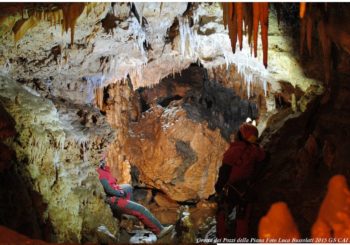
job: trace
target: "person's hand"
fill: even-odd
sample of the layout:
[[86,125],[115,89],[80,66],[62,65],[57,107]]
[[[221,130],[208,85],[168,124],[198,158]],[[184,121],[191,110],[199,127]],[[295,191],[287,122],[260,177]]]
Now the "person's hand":
[[118,196],[120,197],[124,197],[122,198],[126,197],[126,192],[122,190],[119,190],[118,192]]

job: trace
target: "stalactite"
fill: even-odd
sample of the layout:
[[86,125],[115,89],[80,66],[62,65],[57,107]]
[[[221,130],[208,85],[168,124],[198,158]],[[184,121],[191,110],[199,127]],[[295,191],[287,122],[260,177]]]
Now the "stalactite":
[[239,2],[235,3],[235,12],[237,16],[237,30],[238,38],[240,49],[241,50],[242,50],[243,40],[243,34],[242,30],[243,22],[243,3],[237,3]]
[[300,5],[300,18],[304,18],[306,10],[306,3],[305,2],[301,2]]
[[233,17],[234,15],[234,3],[228,3],[228,24],[229,34],[231,42],[231,44],[233,52],[235,52],[236,43],[237,37],[237,23],[234,19]]
[[268,60],[268,18],[269,14],[268,3],[259,3],[260,11],[260,16],[261,34],[263,50],[263,63],[265,67],[266,68],[267,68]]
[[259,3],[253,3],[253,43],[254,57],[257,57],[257,53],[258,39],[259,21],[260,17],[260,12]]
[[274,5],[276,12],[277,16],[277,20],[278,26],[280,26],[281,14],[281,10],[280,3],[275,3]]
[[[10,13],[13,14],[25,12],[29,14],[29,12],[27,8],[31,7],[33,10],[28,18],[23,18],[20,20],[18,20],[12,29],[15,37],[15,43],[19,40],[24,36],[27,31],[35,26],[41,21],[46,21],[50,22],[50,26],[62,23],[62,32],[67,31],[71,28],[71,44],[73,44],[74,40],[75,25],[78,17],[81,15],[85,7],[85,3],[59,3],[51,6],[46,7],[45,9],[41,9],[36,5],[20,5],[15,9],[10,8]],[[90,12],[94,5],[95,4],[87,4],[87,6],[90,6]],[[4,17],[0,20],[5,19]]]
[[67,4],[62,4],[61,7],[63,14],[63,29],[67,32],[70,27],[71,31],[71,45],[73,45],[74,41],[75,26],[77,19],[81,14],[83,11],[85,7],[84,3],[65,3]]
[[243,16],[244,22],[246,26],[246,31],[248,35],[248,42],[250,46],[251,44],[251,40],[253,32],[253,14],[252,3],[245,3],[244,6],[244,11]]
[[225,29],[226,29],[228,22],[228,15],[229,7],[230,3],[222,3],[223,13],[223,21]]
[[231,20],[233,24],[232,29],[231,45],[233,45],[232,47],[234,54],[236,50],[237,36],[238,27],[237,24],[238,24],[237,21],[237,13],[236,13],[234,4],[232,2],[231,6],[232,4],[232,18]]
[[303,54],[305,47],[305,42],[307,43],[307,47],[309,55],[312,55],[312,35],[314,27],[314,23],[317,23],[317,30],[318,36],[322,49],[323,54],[324,72],[324,78],[327,88],[331,79],[331,40],[327,32],[326,28],[327,18],[328,20],[327,14],[326,5],[307,3],[300,3],[300,16],[301,20],[300,39],[300,53]]

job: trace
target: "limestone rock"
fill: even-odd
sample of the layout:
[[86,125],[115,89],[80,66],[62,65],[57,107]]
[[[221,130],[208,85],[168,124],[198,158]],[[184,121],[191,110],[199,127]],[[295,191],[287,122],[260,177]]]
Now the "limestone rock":
[[179,207],[179,204],[170,199],[169,198],[169,197],[164,195],[160,193],[158,193],[154,198],[155,201],[159,206],[164,207],[176,208]]
[[[51,239],[58,242],[98,241],[97,227],[102,224],[107,226],[114,233],[119,229],[110,210],[103,200],[104,193],[98,179],[95,169],[99,151],[103,150],[111,139],[105,138],[108,134],[113,140],[113,132],[103,119],[96,118],[95,124],[81,126],[79,111],[71,105],[62,103],[56,107],[51,101],[27,90],[7,78],[0,77],[0,94],[1,102],[16,122],[16,128],[19,134],[16,140],[8,142],[10,146],[15,149],[17,158],[16,166],[22,179],[38,196],[32,199],[41,199],[43,204],[39,210],[39,219],[44,223],[52,225],[53,233]],[[16,97],[21,98],[16,102]],[[84,110],[89,111],[89,107]],[[90,111],[89,115],[94,113]]]
[[150,186],[160,189],[172,199],[178,201],[183,201],[192,199],[197,200],[205,198],[214,193],[214,185],[216,181],[218,170],[221,164],[222,156],[228,145],[226,141],[222,138],[218,130],[213,131],[208,128],[207,123],[197,123],[187,118],[185,110],[180,107],[175,106],[165,109],[159,106],[145,112],[145,117],[140,119],[140,123],[131,126],[133,134],[127,141],[126,150],[130,158],[130,162],[136,166],[140,173],[140,180]]

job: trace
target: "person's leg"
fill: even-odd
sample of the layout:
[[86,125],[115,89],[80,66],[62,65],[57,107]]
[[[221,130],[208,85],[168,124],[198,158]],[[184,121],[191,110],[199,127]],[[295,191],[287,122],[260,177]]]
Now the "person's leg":
[[218,210],[216,214],[216,233],[217,233],[216,237],[219,239],[227,238],[226,223],[226,219],[225,215],[226,215],[224,210]]
[[164,229],[163,225],[150,213],[150,211],[143,206],[135,202],[125,199],[121,198],[117,198],[116,200],[111,203],[110,203],[113,209],[114,208],[123,213],[124,213],[135,216],[146,226],[154,233],[157,235]]
[[241,238],[248,237],[249,233],[249,222],[252,205],[250,204],[246,204],[246,206],[242,215],[242,217],[240,217],[237,219],[236,232],[235,230],[236,236],[236,238]]
[[126,199],[133,201],[133,187],[131,185],[127,184],[121,184],[120,187],[121,187],[123,191],[127,193]]

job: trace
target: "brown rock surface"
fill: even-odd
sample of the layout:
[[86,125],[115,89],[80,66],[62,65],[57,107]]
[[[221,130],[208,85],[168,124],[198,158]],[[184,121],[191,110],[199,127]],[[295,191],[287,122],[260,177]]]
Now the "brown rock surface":
[[208,129],[207,123],[197,123],[187,118],[186,111],[179,106],[180,105],[174,105],[164,110],[160,105],[147,111],[141,119],[139,124],[131,125],[132,130],[132,134],[126,143],[126,150],[130,158],[130,162],[136,166],[140,173],[139,180],[150,186],[160,189],[172,199],[178,201],[183,201],[191,199],[197,200],[205,198],[214,193],[214,185],[216,181],[219,166],[221,165],[222,156],[227,147],[227,143],[221,136],[219,130],[212,131]]
[[172,200],[167,196],[163,194],[159,193],[154,197],[155,202],[159,205],[159,206],[164,207],[176,208],[179,207],[179,204],[173,200]]

